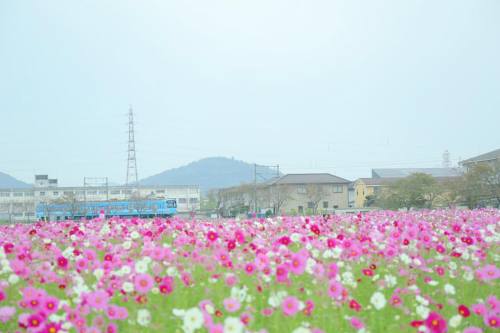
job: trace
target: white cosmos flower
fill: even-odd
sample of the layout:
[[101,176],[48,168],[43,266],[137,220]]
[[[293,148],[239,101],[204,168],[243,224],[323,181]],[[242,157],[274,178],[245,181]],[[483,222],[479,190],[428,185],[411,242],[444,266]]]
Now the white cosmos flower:
[[415,295],[417,296],[415,298],[417,302],[425,306],[428,306],[429,305],[429,301],[425,298],[419,295]]
[[136,231],[133,231],[130,235],[130,236],[132,239],[136,239],[140,238],[140,234]]
[[397,280],[395,276],[389,274],[384,276],[384,280],[387,286],[390,288],[394,287],[397,283]]
[[450,295],[454,295],[455,293],[455,287],[453,285],[449,284],[445,284],[444,289],[445,293]]
[[95,270],[93,274],[94,274],[94,276],[98,279],[96,280],[100,280],[104,274],[104,270],[100,268],[99,268]]
[[424,319],[428,317],[430,311],[427,307],[422,305],[418,305],[416,308],[416,312],[420,317],[420,318]]
[[150,312],[146,309],[140,309],[137,314],[137,321],[139,325],[144,326],[148,326],[151,322],[151,316]]
[[19,282],[19,277],[15,274],[11,274],[8,279],[9,284],[12,285],[17,284],[15,283]]
[[380,310],[385,307],[386,303],[387,303],[384,295],[380,292],[375,292],[372,296],[370,300],[371,304],[376,308],[374,309]]
[[132,244],[133,243],[129,240],[126,240],[122,245],[122,246],[125,250],[129,250],[131,248]]
[[462,316],[458,315],[456,315],[451,318],[450,317],[449,323],[450,327],[455,328],[456,328],[460,325],[462,318]]
[[186,311],[181,309],[173,309],[172,311],[173,315],[177,316],[178,317],[183,317],[185,315]]
[[130,282],[124,282],[122,286],[123,290],[128,293],[130,293],[134,291],[134,285]]
[[187,331],[192,332],[202,327],[203,323],[203,315],[201,311],[197,308],[191,308],[186,311],[183,317],[183,328]]
[[64,322],[61,327],[63,329],[66,331],[69,331],[70,329],[73,325],[69,322]]
[[244,327],[240,319],[235,317],[227,317],[224,322],[224,333],[241,333],[244,331]]
[[469,282],[473,280],[474,278],[474,274],[470,271],[466,271],[463,276],[464,280],[469,281]]
[[148,264],[143,260],[136,262],[135,267],[135,271],[138,273],[146,273],[148,269]]

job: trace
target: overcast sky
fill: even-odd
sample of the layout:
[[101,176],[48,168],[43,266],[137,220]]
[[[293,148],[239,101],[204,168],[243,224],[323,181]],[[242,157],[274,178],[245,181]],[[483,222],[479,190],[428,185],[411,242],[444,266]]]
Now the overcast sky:
[[108,176],[114,182],[125,182],[127,147],[127,111],[131,103],[136,115],[136,138],[139,179],[208,156],[225,156],[259,164],[279,164],[284,172],[328,172],[350,179],[370,176],[370,169],[378,167],[433,167],[441,165],[443,150],[449,149],[453,163],[500,147],[500,0],[386,1],[287,0],[113,1],[16,1],[0,0],[0,170],[24,181],[32,182],[34,173],[47,173],[65,185],[81,185],[84,176]]

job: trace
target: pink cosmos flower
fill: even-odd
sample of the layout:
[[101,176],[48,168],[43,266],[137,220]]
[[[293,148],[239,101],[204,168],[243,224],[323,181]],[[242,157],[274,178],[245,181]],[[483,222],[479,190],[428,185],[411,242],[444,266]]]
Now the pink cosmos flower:
[[221,324],[212,324],[207,327],[209,332],[210,333],[224,333],[224,326]]
[[149,292],[152,288],[154,284],[154,280],[153,279],[149,274],[145,273],[140,273],[142,274],[137,274],[134,278],[134,282],[135,290],[139,292],[140,293],[145,294]]
[[291,258],[290,269],[293,274],[300,275],[304,273],[306,267],[307,259],[309,258],[302,253],[294,253]]
[[338,281],[332,280],[329,285],[328,292],[329,296],[333,299],[338,300],[341,298],[343,290],[344,289],[342,284],[339,282]]
[[350,319],[350,323],[352,327],[358,330],[360,330],[365,327],[364,323],[358,318],[357,317],[353,317]]
[[288,269],[286,265],[278,265],[276,269],[276,278],[279,283],[283,283],[287,281],[288,281]]
[[488,310],[486,306],[483,304],[479,303],[477,304],[473,304],[471,307],[473,312],[477,315],[483,316]]
[[492,313],[488,313],[490,314],[486,314],[483,318],[485,325],[487,325],[489,327],[495,328],[499,328],[500,326],[500,318],[496,315]]
[[207,238],[210,242],[214,242],[218,239],[218,235],[217,233],[213,231],[209,231],[207,234]]
[[41,326],[44,321],[43,317],[37,314],[31,314],[27,319],[28,327],[33,328],[37,328]]
[[263,310],[262,308],[261,314],[266,317],[267,317],[271,316],[274,312],[274,309],[272,308],[264,308]]
[[59,323],[47,323],[44,327],[41,333],[57,333],[61,331],[61,329],[62,325]]
[[14,315],[16,313],[16,309],[15,307],[7,306],[3,306],[5,307],[0,307],[0,322],[5,323],[9,321]]
[[118,328],[116,324],[114,323],[109,323],[106,329],[105,333],[116,333],[118,332]]
[[500,278],[500,269],[498,269],[495,265],[491,264],[489,264],[480,269],[477,270],[476,273],[479,278],[479,279],[487,281],[490,280],[495,280],[499,278]]
[[231,313],[235,312],[239,310],[241,306],[240,302],[234,298],[226,298],[223,302],[224,306],[227,311]]
[[430,312],[427,318],[424,323],[431,333],[446,333],[447,331],[447,323],[445,319],[438,313],[434,312]]
[[285,316],[294,316],[294,315],[301,310],[299,308],[300,304],[298,300],[298,299],[293,296],[288,296],[283,299],[282,304],[282,310]]
[[58,266],[62,269],[67,269],[68,267],[68,261],[65,257],[61,256],[57,258],[57,262]]
[[229,287],[231,287],[237,284],[238,282],[238,277],[236,275],[230,274],[226,276],[225,281],[226,285]]
[[47,296],[46,298],[42,300],[43,307],[42,311],[46,314],[49,315],[57,312],[59,304],[59,300],[56,298],[51,296]]
[[255,264],[251,263],[247,263],[245,266],[245,271],[247,275],[253,275],[255,272],[256,268]]
[[463,333],[483,333],[483,330],[477,327],[469,327],[464,329]]
[[105,310],[108,304],[109,298],[109,297],[108,293],[102,290],[97,290],[97,291],[89,293],[87,296],[87,301],[90,307],[100,310]]

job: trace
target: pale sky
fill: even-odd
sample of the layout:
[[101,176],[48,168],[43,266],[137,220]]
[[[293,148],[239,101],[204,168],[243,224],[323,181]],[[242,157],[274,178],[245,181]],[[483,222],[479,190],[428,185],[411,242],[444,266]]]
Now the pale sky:
[[109,1],[96,0],[78,1],[0,1],[0,170],[26,182],[32,182],[34,173],[47,173],[65,185],[81,185],[84,176],[95,177],[108,176],[112,182],[125,182],[127,151],[127,112],[130,103],[135,111],[139,179],[209,156],[225,156],[259,164],[280,164],[282,172],[329,172],[351,180],[370,176],[370,169],[380,167],[435,167],[441,165],[443,150],[449,149],[453,163],[500,147],[500,0],[384,1],[289,0]]

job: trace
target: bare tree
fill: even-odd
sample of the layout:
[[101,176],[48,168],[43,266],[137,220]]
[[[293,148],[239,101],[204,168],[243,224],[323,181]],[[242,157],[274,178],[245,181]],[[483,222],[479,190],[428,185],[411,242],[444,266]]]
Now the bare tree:
[[325,197],[326,193],[323,187],[323,185],[319,184],[308,184],[306,188],[306,195],[308,198],[310,203],[312,203],[313,214],[317,214],[318,206],[321,201]]
[[76,196],[73,192],[68,192],[70,193],[63,194],[65,195],[58,200],[57,199],[57,203],[65,204],[67,207],[70,214],[71,219],[74,219],[75,217],[79,212],[80,204]]
[[286,202],[292,198],[292,191],[290,187],[282,184],[274,184],[269,187],[269,200],[273,208],[275,215],[280,213],[281,209],[286,203]]

